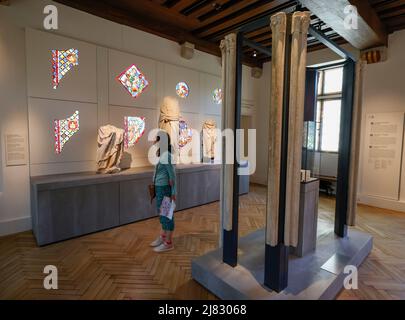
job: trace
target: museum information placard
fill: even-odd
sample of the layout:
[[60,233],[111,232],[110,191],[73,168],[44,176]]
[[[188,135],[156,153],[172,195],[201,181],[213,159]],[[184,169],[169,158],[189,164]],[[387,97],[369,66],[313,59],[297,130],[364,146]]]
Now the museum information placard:
[[19,134],[5,134],[5,148],[6,166],[15,166],[26,165],[27,163],[26,140],[24,136]]
[[379,113],[367,114],[366,119],[366,135],[365,168],[363,178],[363,186],[364,190],[367,195],[380,197],[395,200],[399,200],[400,181],[400,175],[398,174],[401,170],[403,148],[404,112],[396,112],[394,113]]

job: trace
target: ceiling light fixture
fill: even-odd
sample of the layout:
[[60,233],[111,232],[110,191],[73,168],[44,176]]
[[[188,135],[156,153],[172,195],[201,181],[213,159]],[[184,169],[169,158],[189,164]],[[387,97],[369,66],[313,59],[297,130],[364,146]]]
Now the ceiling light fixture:
[[256,58],[257,56],[257,52],[255,50],[253,53],[253,57]]
[[218,3],[213,3],[212,6],[214,9],[214,10],[218,11],[222,9],[222,5]]

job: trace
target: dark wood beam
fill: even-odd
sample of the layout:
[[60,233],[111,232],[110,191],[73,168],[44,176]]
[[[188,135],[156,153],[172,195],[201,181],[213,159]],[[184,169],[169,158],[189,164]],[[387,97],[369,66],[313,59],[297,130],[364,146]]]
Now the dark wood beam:
[[[199,26],[199,20],[185,16],[173,8],[167,8],[163,6],[154,4],[148,0],[135,0],[137,1],[129,0],[103,0],[102,2],[108,5],[112,8],[116,8],[127,11],[133,14],[145,16],[146,18],[155,20],[159,20],[161,24],[167,24],[175,26],[188,31],[193,30]],[[96,1],[97,3],[102,1]],[[78,1],[75,2],[81,2],[80,0]]]
[[187,12],[187,14],[186,15],[194,18],[198,18],[205,15],[217,13],[221,11],[223,7],[228,1],[229,0],[218,0],[216,1],[207,1],[205,5],[197,9],[195,9],[191,12]]
[[[324,22],[334,29],[337,33],[345,39],[352,45],[358,49],[362,50],[377,46],[386,45],[388,44],[388,34],[385,26],[380,19],[375,11],[371,6],[368,1],[362,0],[345,0],[335,1],[313,0],[299,0],[301,3]],[[345,9],[347,5],[353,5],[357,7],[358,15],[358,29],[353,29],[345,28],[344,22],[346,18]]]
[[[293,2],[286,0],[276,0],[272,1],[260,0],[253,3],[237,11],[230,15],[225,16],[221,19],[217,19],[213,22],[208,24],[206,20],[200,28],[193,32],[200,37],[209,38],[213,38],[217,35],[231,32],[234,29],[236,29],[243,25],[246,22],[253,21],[258,18],[269,15],[273,12],[284,9],[284,7],[289,5]],[[246,1],[246,4],[244,3],[245,6],[250,1]]]
[[265,47],[248,39],[245,38],[243,42],[245,46],[247,46],[258,52],[259,52],[267,56],[271,57],[272,53],[271,49]]
[[[190,32],[179,27],[179,26],[166,22],[162,22],[158,17],[154,17],[140,13],[121,9],[110,5],[101,1],[93,0],[56,0],[54,1],[102,18],[124,25],[128,26],[153,34],[176,42],[180,44],[186,42],[194,43],[196,49],[216,56],[220,57],[221,53],[219,47],[219,43],[212,42],[196,37]],[[262,65],[257,61],[247,59],[242,62],[248,66],[254,67]]]
[[10,1],[8,0],[0,0],[0,5],[6,5],[6,6],[10,5]]

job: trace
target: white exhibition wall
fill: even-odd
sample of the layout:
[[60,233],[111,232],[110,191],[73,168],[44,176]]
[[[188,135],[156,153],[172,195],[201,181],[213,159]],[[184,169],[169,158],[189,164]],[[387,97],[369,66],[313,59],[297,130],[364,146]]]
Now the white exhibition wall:
[[[80,41],[28,28],[26,34],[28,105],[31,176],[94,170],[96,165],[97,134],[98,124],[111,124],[119,128],[124,128],[124,117],[129,116],[145,117],[146,125],[145,133],[136,146],[126,150],[123,162],[123,167],[136,167],[149,165],[147,157],[149,146],[148,135],[149,131],[158,127],[159,107],[165,96],[174,96],[179,102],[181,115],[191,128],[201,132],[203,120],[215,119],[220,127],[221,106],[213,102],[212,93],[215,88],[220,88],[221,80],[218,76],[141,57],[113,49],[99,47]],[[67,73],[56,90],[52,88],[51,75],[51,49],[64,50],[71,48],[79,49],[79,65]],[[80,121],[80,131],[69,140],[61,154],[57,155],[54,151],[53,120],[70,117],[77,109],[79,111]],[[137,98],[133,98],[116,78],[132,65],[136,66],[148,80],[149,85]],[[108,106],[104,106],[98,101],[99,97],[97,83],[108,83]],[[181,81],[186,82],[190,89],[189,96],[184,99],[176,96],[176,85]],[[104,107],[108,108],[107,122],[104,123],[98,119],[98,112],[102,112]],[[102,60],[108,65],[107,79],[103,79],[107,74],[98,71],[98,67],[105,69]],[[108,50],[108,59],[97,54],[101,49]],[[54,163],[64,163],[63,167]]]
[[[396,167],[395,172],[383,175],[378,172],[381,170],[370,171],[368,166],[367,141],[367,115],[375,113],[397,113],[402,114],[402,120],[405,109],[405,92],[404,88],[405,78],[404,65],[405,67],[405,30],[393,33],[389,38],[388,57],[387,61],[381,63],[368,65],[366,66],[364,78],[363,105],[362,146],[360,164],[361,164],[360,171],[361,176],[359,194],[359,201],[369,205],[401,211],[405,211],[405,145],[399,144],[395,151],[401,160],[401,164]],[[371,189],[366,184],[374,182],[369,180],[369,176],[375,174],[380,177],[378,184],[382,187],[390,185],[396,187],[396,191],[391,189],[391,193],[379,192],[376,195],[375,189]],[[399,178],[399,184],[394,182],[392,177]],[[399,196],[393,197],[394,194]]]
[[[88,43],[44,32],[40,32],[29,28],[26,31],[27,86],[28,92],[28,96],[55,100],[76,101],[93,103],[97,103],[97,47]],[[74,67],[62,80],[59,87],[54,91],[52,81],[52,50],[67,50],[72,48],[79,50],[79,65]]]
[[[212,102],[212,91],[220,85],[221,69],[220,58],[197,50],[192,60],[185,60],[180,55],[180,47],[178,43],[97,17],[48,0],[13,0],[10,6],[0,6],[0,118],[0,156],[0,236],[31,229],[29,176],[95,170],[97,130],[99,126],[109,123],[123,128],[123,116],[145,116],[148,129],[157,126],[159,105],[165,95],[175,96],[175,87],[178,81],[186,81],[190,87],[190,98],[181,101],[181,113],[191,126],[200,131],[204,119],[214,119],[220,127],[221,120],[220,107]],[[57,90],[52,89],[51,70],[51,49],[64,49],[79,48],[79,65],[65,76]],[[80,130],[65,146],[61,155],[54,153],[53,120],[67,118],[78,109],[80,113]],[[150,86],[139,98],[133,99],[117,81],[116,77],[131,64],[136,64],[148,78]],[[5,166],[4,135],[19,133],[26,137],[27,163],[21,166]],[[126,166],[143,166],[148,164],[145,155],[149,145],[146,133],[137,145],[126,152],[123,161]],[[43,27],[43,8],[51,3],[59,9],[59,30],[45,31]],[[250,68],[243,67],[243,98],[256,105],[255,86],[261,81],[250,77]]]

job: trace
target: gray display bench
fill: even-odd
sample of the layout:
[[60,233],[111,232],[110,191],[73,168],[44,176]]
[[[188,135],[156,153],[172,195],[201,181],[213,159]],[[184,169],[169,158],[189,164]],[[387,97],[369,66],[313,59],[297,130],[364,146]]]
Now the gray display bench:
[[318,210],[319,198],[319,180],[314,178],[309,181],[301,183],[300,196],[299,228],[298,239],[298,244],[296,248],[291,248],[290,252],[297,256],[302,257],[315,250],[316,246],[317,236]]
[[[44,245],[142,220],[157,216],[156,204],[154,200],[152,205],[149,200],[148,185],[152,182],[153,172],[153,167],[144,167],[129,169],[117,174],[111,175],[91,173],[82,173],[31,177],[31,188],[32,226],[38,245]],[[217,164],[204,164],[200,165],[180,165],[176,166],[177,184],[177,211],[219,200],[220,196],[220,178],[221,166]],[[241,177],[241,193],[249,193],[249,177]]]

